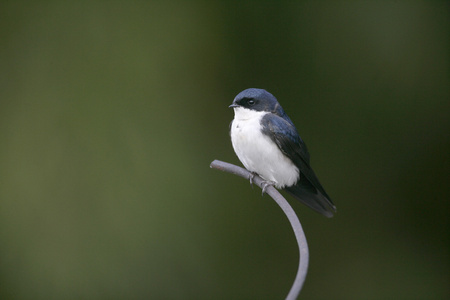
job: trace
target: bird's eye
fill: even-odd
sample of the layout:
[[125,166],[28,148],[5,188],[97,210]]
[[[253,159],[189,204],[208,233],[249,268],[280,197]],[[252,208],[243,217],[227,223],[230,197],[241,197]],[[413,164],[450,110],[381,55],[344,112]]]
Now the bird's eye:
[[251,106],[255,104],[255,100],[249,99],[251,100],[248,100],[247,104],[248,102],[248,106],[249,104]]

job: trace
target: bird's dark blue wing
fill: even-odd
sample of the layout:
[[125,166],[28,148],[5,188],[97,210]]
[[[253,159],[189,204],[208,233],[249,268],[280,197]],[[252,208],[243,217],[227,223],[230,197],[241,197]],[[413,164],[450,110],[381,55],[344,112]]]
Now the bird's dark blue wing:
[[266,114],[261,121],[263,133],[269,136],[278,146],[283,153],[287,156],[297,165],[296,160],[301,159],[305,164],[309,165],[310,160],[310,156],[306,146],[300,137],[294,125],[290,121],[278,116],[274,114]]
[[275,114],[269,113],[262,118],[261,122],[262,128],[262,132],[272,139],[277,145],[281,152],[289,158],[296,166],[300,172],[300,179],[294,186],[284,188],[296,198],[311,208],[328,217],[332,216],[336,209],[330,198],[325,191],[314,172],[310,166],[310,157],[305,144],[300,137],[290,119],[285,119]]

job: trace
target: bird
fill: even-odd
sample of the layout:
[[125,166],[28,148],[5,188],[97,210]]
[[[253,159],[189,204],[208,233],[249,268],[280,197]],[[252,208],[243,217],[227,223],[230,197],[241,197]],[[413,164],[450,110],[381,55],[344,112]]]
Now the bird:
[[237,156],[246,169],[253,174],[257,174],[265,180],[265,184],[272,185],[287,192],[302,203],[319,213],[327,217],[332,217],[336,211],[336,207],[320,183],[310,164],[310,155],[304,142],[298,133],[296,128],[275,97],[266,90],[257,88],[250,88],[244,90],[237,95],[229,107],[234,109],[234,118],[230,124],[230,135],[233,148]]

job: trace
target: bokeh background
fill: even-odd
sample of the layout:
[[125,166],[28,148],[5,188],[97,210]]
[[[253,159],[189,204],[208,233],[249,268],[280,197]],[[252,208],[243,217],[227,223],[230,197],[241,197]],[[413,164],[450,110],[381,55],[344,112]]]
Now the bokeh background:
[[167,1],[125,1],[35,2],[1,1],[0,10],[0,299],[284,299],[296,274],[298,254],[293,233],[285,216],[273,201],[243,179],[208,168],[214,158],[239,164],[229,141],[228,126],[234,114],[227,107],[238,92],[249,87],[265,88],[275,95],[291,117],[310,150],[313,167],[339,210],[334,218],[326,219],[288,197],[301,220],[310,245],[310,270],[300,299],[446,299],[450,298],[449,161],[450,137],[450,7],[448,1],[239,1],[179,2]]

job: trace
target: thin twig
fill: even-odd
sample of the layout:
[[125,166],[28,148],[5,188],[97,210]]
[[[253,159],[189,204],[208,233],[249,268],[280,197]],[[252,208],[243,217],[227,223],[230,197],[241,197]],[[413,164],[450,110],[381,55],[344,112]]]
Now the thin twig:
[[[305,234],[304,233],[300,222],[294,211],[287,201],[271,184],[265,187],[265,191],[281,208],[289,220],[293,229],[294,233],[296,237],[300,255],[299,260],[299,265],[296,277],[289,293],[286,298],[286,300],[296,300],[303,286],[307,274],[309,259],[309,252]],[[224,162],[218,160],[214,160],[209,167],[237,175],[244,178],[249,179],[253,176],[252,181],[261,188],[263,188],[265,181],[260,177],[251,173],[247,170],[232,164]]]

